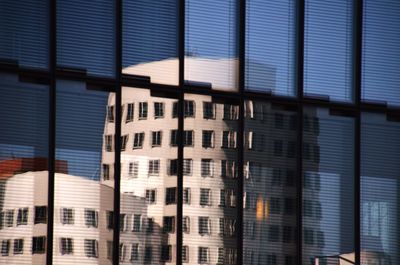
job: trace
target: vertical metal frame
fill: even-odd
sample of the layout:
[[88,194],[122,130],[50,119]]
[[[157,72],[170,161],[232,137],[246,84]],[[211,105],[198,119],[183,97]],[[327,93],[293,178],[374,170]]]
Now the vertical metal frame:
[[355,125],[354,134],[354,146],[355,150],[354,155],[354,175],[355,179],[354,188],[354,238],[355,264],[361,264],[360,251],[361,253],[361,175],[361,99],[362,67],[362,42],[363,20],[363,0],[354,0],[354,15],[353,13],[354,21],[353,37],[354,41],[353,46],[353,83],[354,103],[356,107]]
[[55,182],[55,164],[56,156],[55,158],[56,132],[56,73],[57,55],[56,14],[56,0],[48,0],[49,6],[48,12],[49,18],[49,74],[50,78],[49,95],[49,114],[48,133],[49,137],[48,142],[48,194],[47,207],[48,211],[47,215],[47,234],[46,257],[46,265],[53,265],[53,242],[54,220],[54,204]]
[[112,261],[114,265],[118,265],[119,263],[120,228],[120,192],[121,170],[120,163],[121,165],[121,127],[122,115],[121,111],[122,95],[121,79],[122,71],[122,14],[123,0],[117,0],[115,3],[115,64],[115,112],[115,130],[114,175],[114,211],[113,250],[113,257]]
[[[302,203],[303,191],[302,193],[303,181],[302,179],[303,175],[303,104],[299,104],[297,112],[297,158],[296,191],[297,199],[296,216],[297,220],[296,224],[297,228],[297,265],[302,265],[303,228],[302,221],[303,216]],[[304,41],[305,7],[305,0],[297,0],[296,17],[296,86],[297,90],[296,90],[298,101],[303,102],[304,81],[303,83],[304,75]]]

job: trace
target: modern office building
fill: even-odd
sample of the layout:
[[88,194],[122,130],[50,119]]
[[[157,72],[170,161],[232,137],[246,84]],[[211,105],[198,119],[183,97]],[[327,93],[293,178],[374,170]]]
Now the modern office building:
[[226,0],[96,1],[5,0],[0,3],[0,156],[1,264],[222,264],[279,265],[400,264],[399,223],[400,97],[399,88],[400,3],[392,0],[330,1],[305,0],[293,1]]

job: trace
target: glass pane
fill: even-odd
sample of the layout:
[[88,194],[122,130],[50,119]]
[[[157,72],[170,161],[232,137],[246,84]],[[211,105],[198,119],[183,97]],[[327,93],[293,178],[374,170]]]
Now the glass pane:
[[55,183],[53,257],[53,264],[75,263],[84,264],[90,260],[95,264],[102,264],[111,258],[109,242],[113,240],[113,204],[114,190],[113,186],[114,158],[114,124],[109,124],[106,108],[114,97],[114,93],[101,92],[87,89],[85,83],[79,82],[59,80],[57,83],[56,96],[57,107],[56,118],[56,159],[65,162],[65,172],[55,174]]
[[123,73],[128,74],[149,77],[151,82],[175,85],[178,85],[178,69],[179,65],[178,56],[178,12],[178,0],[145,1],[147,0],[130,1],[124,0],[123,5]]
[[[0,122],[1,126],[0,135],[0,237],[1,247],[0,264],[46,264],[45,244],[47,231],[48,163],[48,86],[42,85],[18,82],[18,76],[0,73],[0,114]],[[65,172],[65,161],[56,160],[56,172]]]
[[375,114],[365,114],[362,116],[361,147],[361,203],[360,207],[361,211],[361,264],[400,264],[400,233],[399,223],[400,215],[399,208],[400,192],[400,158],[399,154],[400,146],[400,122],[395,122],[387,121],[384,116]]
[[400,2],[395,0],[388,0],[376,1],[366,0],[363,5],[364,14],[363,15],[363,52],[362,56],[363,60],[362,65],[362,99],[369,101],[380,101],[395,105],[400,105],[400,91],[399,87],[400,79],[400,53],[398,48],[400,45],[400,36],[399,32],[400,26]]
[[8,0],[0,2],[0,62],[5,61],[9,61],[14,62],[24,67],[37,68],[48,68],[49,59],[48,55],[49,43],[49,4],[47,0],[40,0],[36,1],[24,0],[18,1]]
[[295,95],[295,81],[294,77],[295,73],[295,42],[296,0],[276,0],[272,1],[256,0],[248,0],[246,8],[246,67],[245,71],[246,77],[245,83],[246,89],[282,95]]
[[350,101],[353,99],[352,86],[352,60],[353,56],[352,51],[353,19],[353,3],[350,1],[325,1],[312,0],[306,1],[305,26],[304,75],[304,88],[305,94],[311,96],[315,94],[326,96],[332,100],[341,101]]
[[237,198],[238,158],[238,128],[239,106],[231,102],[216,102],[209,96],[186,94],[184,105],[184,137],[183,186],[184,190],[183,197],[183,251],[185,255],[181,258],[190,264],[236,264],[237,249],[236,244],[237,229],[236,225],[237,213],[236,203]]
[[305,110],[303,120],[303,195],[302,208],[303,222],[303,264],[343,264],[341,257],[354,262],[354,141],[354,123],[353,118],[330,115],[329,110],[309,108]]
[[173,161],[177,161],[177,147],[170,140],[178,127],[178,119],[173,117],[173,108],[175,100],[158,97],[152,97],[149,90],[124,87],[122,91],[122,101],[123,113],[122,117],[121,190],[121,208],[120,263],[131,262],[135,264],[153,264],[176,263],[176,258],[177,186],[177,176],[169,173],[177,169]]
[[75,0],[57,0],[57,63],[58,67],[83,71],[90,75],[114,76],[115,72],[115,1],[99,0],[94,4],[91,2]]
[[244,193],[243,204],[244,208],[243,229],[243,249],[243,264],[283,264],[294,265],[296,260],[296,234],[297,229],[296,222],[297,218],[296,211],[297,199],[296,195],[297,135],[296,129],[297,117],[295,112],[282,109],[268,103],[260,101],[245,101],[244,165]]
[[237,27],[238,14],[237,1],[235,0],[218,1],[210,0],[199,1],[195,0],[186,0],[185,5],[186,11],[185,20],[185,79],[188,84],[208,87],[210,88],[231,91],[236,91],[238,78],[237,43],[238,28]]

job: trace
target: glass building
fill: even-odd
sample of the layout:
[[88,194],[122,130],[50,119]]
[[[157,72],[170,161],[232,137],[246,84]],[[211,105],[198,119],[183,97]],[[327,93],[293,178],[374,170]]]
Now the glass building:
[[117,0],[113,1],[43,0],[1,0],[0,8],[0,264],[166,264],[251,265],[400,265],[400,10],[400,2],[393,0],[363,0],[345,1],[289,0],[273,1],[251,0]]

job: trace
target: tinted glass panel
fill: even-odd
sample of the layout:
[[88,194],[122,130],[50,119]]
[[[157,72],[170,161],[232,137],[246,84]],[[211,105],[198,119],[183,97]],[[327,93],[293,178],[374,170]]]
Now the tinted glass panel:
[[49,59],[48,55],[49,31],[48,0],[33,1],[28,0],[16,1],[0,1],[0,62],[9,60],[13,61],[21,66],[36,68],[47,68]]
[[66,162],[66,172],[55,174],[54,230],[53,264],[64,264],[72,259],[76,262],[84,264],[89,257],[96,264],[105,263],[110,257],[107,242],[112,242],[114,225],[112,220],[113,214],[113,204],[114,190],[113,186],[114,172],[114,125],[106,120],[106,107],[111,104],[114,94],[110,93],[87,90],[85,83],[59,80],[57,84],[56,94],[57,98],[56,153],[56,159]]
[[399,221],[400,217],[399,208],[400,180],[399,176],[400,168],[400,155],[399,157],[400,143],[399,139],[400,131],[400,122],[387,121],[384,116],[371,114],[364,114],[362,118],[361,145],[361,256],[361,260],[362,264],[396,264],[400,262],[400,256]]
[[217,89],[228,90],[233,91],[237,90],[237,18],[237,0],[220,1],[206,0],[207,1],[186,0],[185,5],[186,10],[185,19],[185,79],[188,84],[210,87]]
[[[236,225],[237,213],[238,151],[238,123],[239,105],[232,102],[214,102],[210,96],[203,96],[191,94],[185,94],[185,114],[191,101],[194,106],[193,116],[185,115],[184,126],[185,132],[193,132],[193,139],[192,144],[185,144],[184,152],[183,175],[184,198],[183,211],[183,245],[187,247],[188,255],[187,259],[190,264],[236,264],[237,249],[236,245],[237,229]],[[205,102],[210,103],[208,115],[204,116]]]
[[113,76],[115,73],[115,20],[114,1],[100,0],[94,3],[76,0],[71,1],[57,0],[57,63],[60,68],[71,68],[86,72],[90,75],[98,75]]
[[352,118],[331,115],[327,109],[306,109],[304,113],[303,149],[303,199],[302,203],[303,227],[303,264],[340,264],[334,262],[341,262],[338,257],[331,257],[339,254],[345,258],[354,262],[354,162],[354,124]]
[[177,58],[178,46],[178,0],[173,0],[151,1],[142,0],[138,1],[123,1],[123,73],[150,77],[150,81],[154,83],[160,83],[178,85],[178,67],[179,63]]
[[291,0],[277,1],[249,0],[246,7],[246,88],[252,90],[283,95],[294,95],[295,91],[294,87],[295,41],[295,1]]
[[[135,264],[153,264],[176,263],[176,248],[177,176],[172,172],[176,172],[177,148],[169,143],[178,126],[178,119],[172,116],[174,100],[160,97],[152,97],[149,90],[138,89],[124,86],[122,93],[123,112],[121,129],[123,137],[127,136],[126,145],[121,154],[121,217],[121,226],[120,243],[122,244],[119,261],[124,264],[131,262]],[[131,115],[127,111],[129,104],[133,104]]]
[[284,110],[265,102],[259,101],[246,101],[245,110],[244,172],[244,194],[243,247],[243,264],[286,264],[286,260],[293,262],[296,258],[296,206],[297,202],[296,193],[297,134],[296,129],[297,117],[295,112]]
[[398,48],[400,45],[400,36],[399,32],[400,24],[400,2],[393,0],[376,1],[366,0],[363,6],[364,13],[363,16],[363,61],[362,65],[363,69],[362,74],[362,99],[369,101],[385,102],[389,104],[400,105],[400,91],[399,87],[400,79],[400,53]]
[[[0,121],[1,125],[0,136],[0,237],[1,247],[0,264],[45,264],[46,258],[44,245],[37,246],[34,257],[31,251],[32,244],[36,237],[46,238],[47,231],[48,161],[48,136],[48,86],[42,85],[18,82],[18,76],[0,73],[0,84]],[[65,172],[66,161],[56,160],[56,172]]]
[[306,5],[305,24],[305,47],[304,54],[305,58],[304,75],[304,86],[305,94],[316,94],[326,96],[332,100],[351,101],[353,97],[352,88],[352,57],[353,10],[353,3],[350,1],[312,1],[305,1]]

